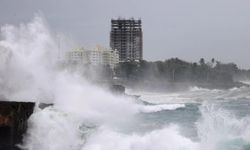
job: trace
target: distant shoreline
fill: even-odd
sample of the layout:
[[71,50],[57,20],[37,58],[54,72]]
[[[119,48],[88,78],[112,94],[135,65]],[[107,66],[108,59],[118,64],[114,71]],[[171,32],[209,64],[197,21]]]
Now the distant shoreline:
[[202,82],[204,83],[198,82],[177,82],[159,83],[149,83],[151,82],[145,83],[140,83],[136,84],[130,83],[126,82],[128,83],[122,83],[126,88],[130,88],[132,89],[149,91],[156,92],[169,92],[184,91],[189,89],[192,87],[196,87],[208,89],[216,89],[227,90],[232,88],[249,87],[250,87],[250,85],[241,82],[223,83],[214,83]]

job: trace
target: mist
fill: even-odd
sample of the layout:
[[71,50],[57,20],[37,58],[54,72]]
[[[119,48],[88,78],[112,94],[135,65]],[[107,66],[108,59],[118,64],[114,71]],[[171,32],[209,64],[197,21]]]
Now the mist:
[[[17,25],[7,24],[1,27],[0,52],[0,98],[9,101],[29,101],[36,103],[36,107],[28,122],[28,129],[23,138],[23,142],[18,145],[22,150],[106,150],[110,149],[125,150],[201,150],[222,150],[249,149],[250,126],[249,111],[249,87],[245,86],[223,89],[211,89],[196,87],[190,87],[184,91],[160,92],[151,91],[149,92],[127,89],[126,94],[141,95],[136,99],[125,95],[115,95],[105,88],[91,81],[89,77],[99,73],[80,66],[72,68],[63,61],[63,52],[78,46],[73,40],[63,33],[55,33],[43,15],[35,15],[31,20]],[[185,81],[188,76],[192,79],[198,77],[208,80],[207,74],[188,74],[192,66],[200,69],[209,67],[210,63],[195,64],[177,59],[170,59],[170,61],[154,63],[150,62],[144,71],[143,79],[155,82],[163,82],[163,77],[170,79],[167,83],[174,81]],[[168,64],[175,65],[177,61],[181,70],[176,71],[174,78],[172,69],[159,75],[161,68]],[[226,68],[228,72],[235,68],[235,64],[228,64],[218,63],[220,70]],[[216,76],[225,79],[222,81],[231,81],[231,77],[226,74],[216,74]],[[54,104],[44,109],[38,107],[39,103]],[[84,76],[86,71],[90,72],[89,76]],[[208,69],[215,69],[219,69],[212,66]],[[165,76],[170,72],[171,76]],[[172,84],[169,88],[173,88]]]
[[[28,130],[24,137],[23,142],[18,145],[21,149],[28,150],[53,150],[57,149],[66,150],[70,149],[75,150],[84,149],[82,150],[113,148],[117,147],[130,149],[130,145],[125,145],[131,142],[131,144],[141,149],[146,149],[138,145],[143,141],[144,136],[136,135],[135,144],[130,140],[130,136],[126,134],[131,132],[129,128],[139,123],[137,115],[142,112],[146,113],[157,112],[163,110],[174,110],[180,107],[184,107],[184,105],[174,105],[170,104],[149,106],[144,106],[133,98],[120,95],[115,95],[106,89],[96,85],[88,80],[82,73],[85,68],[79,66],[74,69],[66,67],[58,55],[57,35],[53,34],[45,18],[39,15],[36,15],[30,22],[16,26],[12,25],[6,25],[1,28],[0,53],[1,51],[0,76],[1,98],[10,101],[22,101],[35,102],[37,105],[33,114],[29,119],[28,124]],[[179,138],[184,139],[187,145],[192,144],[192,142],[178,134],[178,130],[175,126],[171,128],[158,131],[150,133],[145,137],[147,141],[153,138],[158,139],[162,136],[172,135],[175,142]],[[118,140],[122,137],[129,141],[124,143],[120,142],[117,146],[112,146],[102,138],[106,133],[110,135],[110,140]],[[39,103],[54,104],[42,110],[38,107]],[[175,150],[180,148],[177,144]],[[68,41],[63,41],[66,46]],[[70,40],[68,45],[73,44]]]
[[[96,86],[85,79],[80,72],[73,71],[61,66],[61,61],[58,57],[58,49],[54,34],[50,30],[44,18],[37,14],[28,24],[20,24],[19,26],[7,25],[1,27],[1,32],[0,51],[1,49],[0,77],[1,97],[10,101],[32,101],[38,103],[51,103],[55,106],[42,111],[38,107],[30,119],[29,128],[26,139],[23,146],[26,149],[34,149],[38,150],[51,149],[65,149],[79,147],[79,143],[77,141],[81,140],[80,127],[84,121],[96,125],[105,125],[110,126],[126,124],[132,117],[133,114],[139,112],[138,107],[131,99],[123,97],[118,97],[104,89]],[[65,137],[63,141],[55,141],[48,145],[51,140],[61,136]],[[119,117],[121,115],[125,116],[123,118]],[[75,131],[66,131],[71,129]],[[51,134],[45,134],[51,131]],[[77,118],[73,121],[70,119]]]

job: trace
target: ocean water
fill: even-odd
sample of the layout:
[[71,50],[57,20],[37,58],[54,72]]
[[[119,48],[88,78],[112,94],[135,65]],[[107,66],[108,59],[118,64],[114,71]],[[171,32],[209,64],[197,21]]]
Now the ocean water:
[[[156,108],[147,114],[142,114],[143,118],[143,122],[145,122],[146,126],[152,129],[158,128],[162,128],[173,125],[178,126],[178,134],[190,140],[194,143],[198,144],[198,147],[194,147],[190,149],[206,149],[210,150],[233,149],[249,149],[249,128],[250,102],[249,96],[250,92],[248,87],[234,88],[227,90],[211,90],[194,87],[189,90],[184,92],[163,94],[161,93],[146,93],[140,92],[132,94],[141,94],[143,100],[151,103]],[[183,149],[188,149],[191,147],[186,147]],[[169,108],[165,107],[169,105]]]
[[[126,93],[140,95],[140,99],[135,99],[124,96],[120,96],[114,95],[108,91],[89,82],[86,78],[81,75],[81,68],[75,72],[60,65],[61,59],[58,55],[58,43],[46,20],[37,14],[30,22],[17,25],[6,25],[1,27],[0,44],[0,96],[11,101],[34,101],[38,106],[40,102],[55,104],[42,110],[36,107],[35,111],[28,120],[28,130],[19,146],[25,150],[250,150],[250,87],[234,88],[227,90],[212,90],[193,87],[185,91],[168,93],[168,91],[161,93],[155,93],[128,89]],[[68,45],[68,41],[61,41],[64,45]]]
[[[194,87],[187,91],[176,93],[152,93],[129,90],[125,91],[129,94],[140,94],[141,98],[138,100],[133,99],[119,98],[132,103],[126,106],[133,105],[137,111],[132,113],[128,112],[120,112],[113,111],[114,115],[104,122],[95,122],[93,118],[84,119],[71,113],[59,110],[54,107],[47,108],[43,110],[39,110],[31,117],[30,122],[33,126],[29,131],[27,138],[26,148],[33,149],[55,149],[108,150],[112,149],[121,150],[250,150],[250,101],[249,96],[250,92],[250,88],[246,87],[229,89],[230,90],[211,90]],[[45,135],[46,140],[38,138]],[[36,141],[34,137],[38,137]]]

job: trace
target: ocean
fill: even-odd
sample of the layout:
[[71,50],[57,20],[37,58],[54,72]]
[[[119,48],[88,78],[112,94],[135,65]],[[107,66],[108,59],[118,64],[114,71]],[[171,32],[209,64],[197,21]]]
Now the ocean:
[[[112,107],[119,107],[119,109],[111,108],[111,114],[101,114],[97,115],[90,114],[92,117],[83,117],[77,113],[70,111],[61,110],[55,107],[50,107],[43,110],[39,110],[31,117],[30,122],[33,128],[30,128],[26,137],[26,148],[40,150],[44,149],[93,150],[188,150],[246,150],[250,149],[250,87],[233,88],[228,90],[212,90],[195,87],[193,87],[188,90],[174,93],[154,93],[131,90],[127,90],[125,93],[141,95],[140,99],[129,99],[122,97],[115,97],[123,101],[129,101],[129,104],[124,105],[117,103],[118,100],[112,99],[116,102],[109,101]],[[130,112],[132,108],[121,108],[123,107],[132,107],[136,111]],[[108,106],[102,105],[101,107],[110,107]],[[103,108],[103,111],[107,110]]]

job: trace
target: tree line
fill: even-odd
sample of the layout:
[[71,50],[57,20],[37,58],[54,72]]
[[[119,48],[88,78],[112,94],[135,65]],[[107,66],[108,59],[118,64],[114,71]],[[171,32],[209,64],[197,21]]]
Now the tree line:
[[250,77],[250,71],[248,70],[239,69],[235,63],[223,63],[214,59],[207,61],[203,58],[200,59],[199,62],[189,62],[182,60],[178,58],[173,58],[163,61],[154,61],[154,62],[143,60],[136,62],[137,61],[125,62],[119,63],[115,69],[115,75],[122,80],[129,82],[135,83],[148,82],[173,82],[171,83],[180,82],[187,82],[201,84],[216,84],[225,85],[229,84],[232,85],[236,83],[234,78],[246,78]]

